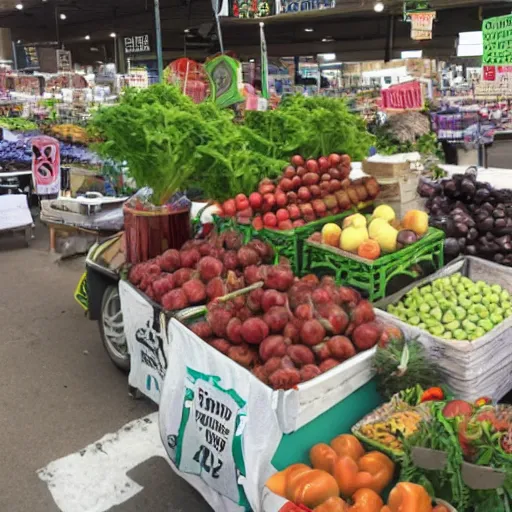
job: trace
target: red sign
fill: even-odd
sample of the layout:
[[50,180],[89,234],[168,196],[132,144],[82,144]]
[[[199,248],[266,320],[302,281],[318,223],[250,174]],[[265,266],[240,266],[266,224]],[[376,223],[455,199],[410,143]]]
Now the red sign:
[[392,86],[381,91],[382,107],[384,109],[400,109],[404,110],[413,109],[423,109],[423,97],[420,82],[414,81]]
[[486,81],[495,81],[496,79],[496,67],[494,66],[483,66],[483,79]]

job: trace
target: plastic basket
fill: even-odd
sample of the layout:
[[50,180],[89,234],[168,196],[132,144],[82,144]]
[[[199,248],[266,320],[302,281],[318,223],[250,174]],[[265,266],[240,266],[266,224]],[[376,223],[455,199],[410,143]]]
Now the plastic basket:
[[253,232],[256,232],[251,225],[246,225],[240,224],[233,218],[220,217],[216,215],[213,215],[213,221],[217,231],[220,233],[230,230],[234,230],[241,234],[243,238],[243,243],[246,244],[253,238]]
[[276,230],[268,229],[256,230],[249,226],[239,224],[232,219],[216,218],[215,222],[220,232],[230,229],[234,229],[243,234],[244,244],[254,238],[258,238],[271,245],[276,256],[276,262],[280,256],[285,257],[289,260],[295,274],[299,275],[303,267],[302,262],[302,257],[304,250],[304,244],[308,237],[316,231],[321,230],[324,225],[328,223],[336,223],[348,216],[357,212],[354,208],[333,216],[325,217],[309,223],[304,226],[290,230]]
[[386,290],[389,283],[392,278],[399,275],[405,275],[415,278],[419,275],[411,266],[423,262],[430,262],[437,271],[444,265],[444,232],[435,228],[429,228],[427,234],[415,243],[394,253],[385,255],[375,260],[369,260],[336,248],[307,240],[304,245],[304,255],[302,263],[302,273],[319,272],[335,276],[337,284],[349,285],[357,288],[367,293],[369,300],[373,302],[386,296]]

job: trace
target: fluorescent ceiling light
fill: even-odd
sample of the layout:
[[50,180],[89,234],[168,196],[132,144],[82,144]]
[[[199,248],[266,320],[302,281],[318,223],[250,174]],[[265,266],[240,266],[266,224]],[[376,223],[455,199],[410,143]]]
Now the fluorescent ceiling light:
[[23,4],[21,3],[19,3],[15,5],[16,9],[21,10],[23,9]]
[[412,50],[410,51],[402,51],[401,54],[401,59],[414,58],[422,58],[422,50]]
[[116,37],[116,33],[114,32],[113,31],[110,35],[110,37],[115,38]]
[[90,40],[90,35],[86,35],[85,38],[85,40]]
[[184,30],[184,33],[189,33],[190,31],[188,28]]
[[336,54],[332,53],[326,53],[318,55],[325,61],[332,61],[336,59]]
[[333,42],[333,38],[330,36],[328,36],[324,38],[323,37],[322,42]]
[[65,20],[67,18],[66,14],[62,13],[60,15],[60,19],[63,20]]
[[312,32],[315,30],[312,28],[305,28],[304,31],[307,32]]
[[379,1],[374,4],[374,11],[379,13],[383,11],[384,9],[384,4],[381,2]]

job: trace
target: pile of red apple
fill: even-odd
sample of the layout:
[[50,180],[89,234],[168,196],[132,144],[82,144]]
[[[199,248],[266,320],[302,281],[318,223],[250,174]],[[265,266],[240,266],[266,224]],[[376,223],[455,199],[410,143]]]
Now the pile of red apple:
[[129,281],[153,300],[169,311],[180,310],[191,306],[204,304],[229,293],[245,287],[246,283],[243,273],[245,268],[271,262],[273,258],[273,252],[270,246],[259,240],[255,240],[246,245],[242,245],[241,236],[232,230],[219,235],[213,234],[207,239],[196,239],[186,242],[180,250],[172,249],[165,251],[161,256],[132,266],[128,275]]
[[375,314],[371,303],[363,299],[355,289],[336,286],[332,278],[326,276],[320,281],[313,274],[297,279],[289,266],[281,264],[276,266],[248,266],[244,272],[246,283],[263,281],[265,286],[225,303],[210,302],[206,318],[191,324],[189,328],[213,347],[241,365],[251,370],[254,375],[274,389],[290,389],[332,369],[362,351],[370,349],[389,335],[389,328],[375,320]]
[[351,167],[351,158],[347,155],[332,154],[327,157],[322,156],[318,160],[310,159],[306,161],[299,155],[292,157],[290,165],[285,168],[281,177],[274,182],[269,179],[262,180],[257,190],[248,196],[239,193],[234,199],[227,200],[222,204],[223,215],[227,217],[235,217],[240,224],[251,224],[257,230],[264,228],[286,230],[297,228],[315,220],[340,213],[350,209],[362,202],[374,199],[381,190],[375,178],[363,178],[352,182],[349,178]]

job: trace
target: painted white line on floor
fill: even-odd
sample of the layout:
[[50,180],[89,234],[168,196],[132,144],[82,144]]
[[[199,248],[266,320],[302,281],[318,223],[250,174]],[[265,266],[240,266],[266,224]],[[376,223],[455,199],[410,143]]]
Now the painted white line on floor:
[[103,512],[130,499],[141,491],[142,487],[125,474],[135,467],[154,456],[168,458],[161,442],[158,424],[158,412],[145,417],[130,422],[115,433],[108,434],[96,442],[77,452],[52,462],[37,472],[40,479],[46,482],[55,502],[62,512]]

